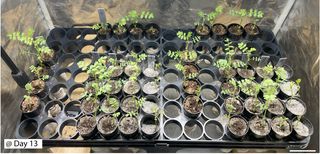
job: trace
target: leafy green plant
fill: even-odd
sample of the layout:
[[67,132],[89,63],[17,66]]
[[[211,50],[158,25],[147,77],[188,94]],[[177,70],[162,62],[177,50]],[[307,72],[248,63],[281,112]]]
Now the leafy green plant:
[[231,16],[235,16],[240,17],[240,26],[242,23],[242,21],[244,17],[247,17],[254,18],[254,23],[256,23],[256,22],[264,17],[264,12],[260,10],[254,9],[248,9],[250,10],[244,9],[237,10],[231,9],[229,13]]
[[140,19],[140,21],[145,20],[149,20],[154,18],[154,16],[153,12],[149,11],[143,11],[140,13],[135,10],[131,10],[131,12],[130,10],[127,16],[125,16],[125,18],[126,20],[135,24],[134,26],[136,26],[136,25],[139,21]]
[[262,67],[262,71],[266,74],[270,74],[273,73],[273,67],[271,63],[267,64],[266,66]]
[[241,90],[241,91],[250,96],[254,96],[256,98],[258,94],[261,87],[261,85],[257,83],[250,79],[244,79],[239,81],[238,80],[238,84]]
[[238,43],[238,49],[244,54],[246,54],[247,58],[246,64],[250,59],[251,55],[251,54],[256,51],[256,48],[250,47],[252,48],[247,47],[247,44],[243,42],[239,42],[241,43]]
[[[237,81],[233,78],[229,79],[227,82],[227,84],[232,85],[233,89],[238,89]],[[221,91],[221,93],[227,95],[234,96],[234,92],[227,88],[227,89],[222,88]]]
[[138,112],[136,111],[131,111],[129,112],[124,116],[129,117],[134,117],[138,116]]
[[285,67],[276,67],[275,70],[276,76],[277,74],[277,80],[276,78],[277,82],[280,82],[286,80],[288,76],[287,75],[287,71],[283,68]]
[[99,31],[97,32],[101,34],[106,34],[108,30],[109,32],[111,30],[108,23],[96,23],[98,24],[94,24],[91,28],[94,30],[95,30]]
[[153,113],[154,117],[154,121],[157,122],[159,121],[164,112],[163,110],[155,107],[151,109]]
[[34,89],[31,84],[32,83],[28,83],[25,85],[25,89],[28,95],[31,95]]
[[34,74],[35,74],[35,76],[39,79],[44,81],[45,80],[49,79],[49,75],[48,75],[43,74],[42,70],[43,72],[43,67],[39,66],[35,67],[37,66],[31,65],[29,68],[30,71]]
[[136,104],[139,108],[143,108],[142,107],[146,99],[145,97],[140,97],[142,98],[136,99]]
[[278,87],[279,87],[278,83],[275,82],[271,79],[264,79],[261,83],[261,89],[263,93],[263,96],[264,98],[267,102],[272,101],[276,99],[276,96],[278,92]]
[[279,119],[279,123],[277,123],[277,127],[278,125],[280,129],[284,129],[285,124],[286,125],[288,118],[284,116],[282,116],[277,119]]

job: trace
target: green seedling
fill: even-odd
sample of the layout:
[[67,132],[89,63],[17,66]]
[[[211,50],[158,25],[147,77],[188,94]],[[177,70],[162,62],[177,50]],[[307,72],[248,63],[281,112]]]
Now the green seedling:
[[250,96],[255,96],[253,97],[257,98],[257,96],[260,90],[261,86],[261,85],[257,83],[250,79],[244,79],[239,81],[238,80],[238,84],[241,90],[241,91]]
[[287,79],[288,75],[287,76],[287,71],[283,68],[285,67],[276,67],[275,70],[276,76],[277,74],[277,80],[276,78],[277,82],[281,82]]

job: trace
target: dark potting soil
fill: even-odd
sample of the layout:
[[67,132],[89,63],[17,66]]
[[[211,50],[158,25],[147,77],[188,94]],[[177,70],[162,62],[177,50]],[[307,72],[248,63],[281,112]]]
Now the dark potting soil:
[[138,82],[136,81],[128,81],[124,84],[123,88],[124,92],[125,92],[130,95],[132,95],[138,93],[140,89],[140,86]]
[[249,78],[254,77],[255,73],[252,69],[246,69],[238,68],[237,71],[239,75],[243,78]]
[[157,37],[159,34],[159,30],[155,28],[152,26],[150,28],[146,30],[146,33],[150,35],[150,36]]
[[269,134],[269,133],[271,129],[271,127],[269,127],[269,124],[266,119],[260,118],[258,116],[249,121],[249,126],[251,130],[252,131],[256,134],[261,136],[265,136],[265,135]]
[[264,111],[260,110],[260,107],[262,104],[259,99],[251,97],[250,97],[246,99],[245,102],[245,107],[248,111],[253,113],[254,114],[259,114],[263,112]]
[[124,112],[128,112],[127,113],[132,111],[136,111],[138,110],[138,106],[136,104],[137,98],[133,97],[127,97],[126,100],[125,98],[121,104],[121,108]]
[[51,122],[49,123],[45,126],[44,127],[41,133],[42,137],[47,138],[49,138],[53,136],[54,135],[55,135],[58,125],[58,123],[56,122]]
[[226,107],[228,103],[229,104],[231,105],[235,108],[234,112],[230,113],[233,114],[241,114],[241,113],[243,110],[243,106],[239,100],[235,98],[231,97],[230,97],[225,100],[225,105]]
[[191,113],[199,113],[203,107],[203,106],[202,102],[201,102],[199,97],[195,96],[190,96],[186,97],[186,98],[183,103],[184,108]]
[[237,117],[234,117],[230,119],[228,123],[228,127],[230,131],[234,134],[238,136],[244,136],[246,134],[248,127],[245,121],[241,118]]
[[210,88],[203,88],[201,91],[201,96],[206,99],[209,100],[214,100],[217,96],[216,92],[212,89]]
[[134,35],[138,35],[142,33],[144,31],[142,29],[137,27],[134,27],[130,30],[130,34]]
[[94,117],[90,116],[84,116],[80,118],[77,126],[77,130],[78,130],[80,134],[87,134],[94,130],[94,129],[96,125],[96,119]]
[[36,94],[44,90],[45,86],[45,82],[42,80],[39,79],[31,81],[31,86],[33,87],[32,92],[34,94]]
[[309,127],[305,125],[305,124],[300,121],[296,120],[297,121],[294,121],[292,125],[293,125],[293,129],[295,130],[298,135],[305,137],[309,136],[310,132],[309,131]]
[[205,25],[198,25],[196,28],[196,32],[201,35],[204,36],[209,34],[210,32],[209,27]]
[[187,77],[193,74],[198,74],[198,69],[193,65],[184,65],[185,72],[184,70],[185,77],[186,75]]
[[136,118],[134,117],[125,117],[120,121],[119,128],[121,131],[122,132],[126,134],[131,134],[135,132],[138,129],[139,125],[138,127],[138,122]]
[[148,119],[142,123],[141,128],[142,131],[147,134],[153,134],[159,130],[159,122],[158,124],[155,120],[154,122],[154,119]]
[[183,87],[184,91],[188,94],[195,94],[197,89],[198,89],[200,85],[194,80],[185,80],[183,83]]
[[99,131],[104,134],[110,134],[115,130],[117,126],[117,122],[115,118],[110,116],[106,116],[102,117],[99,121],[97,126]]
[[300,116],[305,114],[306,110],[305,106],[297,100],[295,99],[291,99],[287,101],[286,106],[287,110],[288,110],[295,115],[299,115]]
[[285,121],[282,120],[281,117],[278,117],[274,118],[271,122],[271,126],[274,132],[275,131],[278,135],[283,136],[288,136],[291,132],[291,127],[288,121],[287,120]]
[[259,34],[259,30],[257,26],[254,24],[251,23],[247,24],[244,28],[246,32],[250,35],[255,35]]
[[243,34],[243,31],[239,25],[233,25],[231,26],[230,26],[228,30],[229,30],[229,32],[235,35],[239,35],[238,36]]
[[86,100],[88,99],[84,99],[82,103],[82,106],[81,107],[85,112],[90,113],[94,112],[99,108],[99,104],[98,100],[92,99]]
[[274,100],[270,102],[269,103],[268,111],[271,113],[275,114],[276,115],[283,115],[285,112],[285,108],[283,104],[277,99]]
[[105,35],[111,32],[111,28],[100,28],[98,31],[99,34],[104,35]]
[[113,31],[117,36],[118,34],[118,36],[123,34],[126,33],[127,29],[125,27],[117,26],[117,28],[113,29]]
[[232,84],[225,82],[227,83],[223,83],[221,86],[221,90],[224,91],[228,92],[229,94],[227,95],[233,96],[237,96],[235,95],[239,94],[240,90],[239,88],[232,85]]
[[227,30],[226,29],[223,25],[217,24],[218,25],[214,25],[212,28],[212,32],[218,35],[222,35],[226,34]]
[[40,101],[38,97],[34,96],[30,96],[28,99],[24,99],[24,100],[21,105],[21,109],[24,113],[28,113],[33,111],[37,109],[39,107],[40,103]]
[[54,104],[56,105],[51,106],[48,111],[48,117],[56,117],[61,111],[62,110],[59,104]]

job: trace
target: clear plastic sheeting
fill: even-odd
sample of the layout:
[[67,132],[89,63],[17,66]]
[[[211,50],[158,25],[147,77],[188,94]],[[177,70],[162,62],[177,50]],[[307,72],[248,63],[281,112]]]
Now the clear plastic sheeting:
[[[47,30],[46,23],[44,23],[43,16],[39,6],[37,0],[7,0],[5,1],[1,1],[1,44],[4,48],[13,61],[17,64],[18,68],[25,70],[29,75],[28,67],[34,63],[35,57],[29,55],[21,54],[23,49],[22,46],[18,45],[17,42],[9,41],[6,35],[11,32],[18,31],[27,31],[28,28],[32,28],[35,29],[35,34],[40,35],[45,34]],[[21,115],[21,112],[19,108],[19,104],[24,94],[24,89],[20,88],[11,77],[11,71],[4,62],[5,61],[1,60],[1,118],[2,122],[1,127],[1,142],[3,142],[3,139],[10,138],[14,138],[14,133],[17,123],[20,119]]]
[[[217,6],[222,4],[225,8],[225,13],[217,18],[216,21],[225,24],[229,24],[234,22],[239,23],[241,19],[227,15],[230,8],[256,8],[265,12],[265,17],[261,20],[259,25],[263,26],[269,29],[273,29],[279,18],[289,0],[129,0],[44,0],[54,26],[59,27],[68,27],[79,24],[93,24],[99,21],[97,8],[106,8],[107,21],[113,24],[121,17],[131,10],[149,10],[154,12],[156,17],[153,22],[158,24],[164,28],[193,28],[197,18],[196,13],[200,10],[210,12]],[[302,78],[302,87],[301,96],[307,105],[307,116],[313,123],[315,131],[308,149],[318,149],[319,129],[319,59],[319,1],[315,0],[296,0],[294,5],[281,28],[277,36],[280,45],[285,52],[288,58],[288,62],[293,68],[295,72],[294,78]],[[6,36],[9,32],[18,31],[25,31],[29,28],[34,28],[36,35],[45,35],[49,30],[43,14],[37,0],[1,0],[1,44],[20,69],[24,69],[29,74],[28,67],[34,63],[34,57],[20,54],[22,49],[16,42],[8,41]],[[14,132],[21,113],[19,109],[19,104],[24,93],[23,89],[19,87],[11,77],[11,72],[4,62],[1,60],[1,114],[2,120],[1,135],[2,139],[7,138],[14,138]],[[243,24],[251,20],[245,19]]]
[[[292,67],[294,71],[294,75],[293,76],[295,79],[300,78],[302,79],[301,86],[301,92],[300,92],[302,100],[306,103],[307,107],[307,112],[306,117],[312,121],[315,130],[319,130],[319,58],[319,12],[319,1],[311,0],[297,0],[290,12],[279,32],[277,37],[280,45],[285,52],[288,58],[288,62]],[[309,144],[309,149],[318,149],[319,140],[319,131],[314,131],[314,133]]]

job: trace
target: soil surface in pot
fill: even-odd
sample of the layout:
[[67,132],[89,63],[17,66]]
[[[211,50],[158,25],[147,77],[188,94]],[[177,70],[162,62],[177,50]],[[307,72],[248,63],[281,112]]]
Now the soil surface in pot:
[[63,127],[61,135],[62,137],[62,139],[69,139],[74,136],[77,132],[77,130],[76,126],[69,126],[67,125]]
[[262,113],[262,110],[260,110],[260,106],[262,105],[261,101],[257,98],[250,97],[246,99],[245,102],[245,108],[250,112],[253,114],[258,114]]
[[81,87],[77,87],[79,88],[74,89],[71,94],[70,98],[72,99],[70,100],[78,100],[82,98],[85,94],[85,89]]
[[227,31],[225,27],[223,25],[217,24],[218,25],[214,25],[212,28],[212,32],[217,35],[223,35],[227,33]]
[[120,121],[119,128],[121,131],[122,132],[126,134],[131,134],[135,132],[138,129],[139,125],[138,127],[138,122],[136,118],[134,117],[125,117]]
[[97,126],[99,131],[104,134],[111,134],[117,127],[117,122],[115,118],[110,116],[106,116],[102,117],[99,121],[99,122]]
[[41,133],[42,137],[47,138],[49,138],[53,136],[54,135],[55,135],[58,125],[58,123],[56,122],[51,122],[49,123],[45,126],[44,127]]
[[87,113],[92,113],[96,111],[97,109],[98,111],[99,105],[99,101],[94,99],[88,99],[90,100],[84,99],[82,103],[82,107],[81,105],[82,110],[83,110]]
[[111,91],[107,93],[114,94],[116,94],[120,92],[122,88],[122,84],[121,86],[122,83],[118,80],[110,80],[109,83],[111,86]]
[[234,108],[233,112],[230,113],[233,114],[241,114],[243,110],[243,106],[241,102],[237,99],[232,97],[230,97],[226,99],[224,103],[225,103],[225,108],[228,113],[229,111],[227,109],[228,104],[233,106]]
[[45,86],[45,82],[42,80],[39,79],[31,81],[31,86],[33,87],[32,92],[34,94],[36,94],[44,90]]
[[233,69],[219,69],[219,73],[220,73],[222,77],[230,79],[229,78],[235,77],[234,76],[236,75],[236,71]]
[[114,28],[113,31],[114,33],[119,36],[120,35],[121,35],[127,32],[127,28],[126,27],[116,26],[115,30]]
[[144,101],[142,108],[143,111],[149,114],[152,114],[156,111],[158,111],[159,107],[155,102],[150,101],[146,100],[147,101]]
[[132,97],[127,97],[126,100],[125,98],[121,104],[121,108],[123,111],[129,113],[127,112],[136,111],[138,110],[138,107],[136,103],[137,99],[138,98]]
[[186,97],[186,98],[183,103],[184,108],[189,112],[194,114],[198,113],[202,110],[203,106],[202,102],[201,102],[199,97],[195,96],[190,96]]
[[210,32],[209,27],[205,25],[199,25],[196,27],[196,31],[198,35],[199,34],[203,36],[208,35]]
[[290,82],[284,82],[280,84],[280,88],[282,92],[289,96],[293,96],[297,94],[300,88],[299,86],[294,83]]
[[128,81],[124,84],[123,88],[124,92],[130,95],[131,95],[138,93],[140,90],[140,86],[138,82],[136,81]]
[[246,121],[241,118],[237,117],[233,117],[229,120],[228,125],[228,127],[231,133],[235,134],[237,136],[244,136],[247,132],[248,127]]
[[184,65],[184,69],[185,69],[183,73],[184,73],[185,76],[189,78],[190,77],[194,75],[194,74],[198,74],[198,69],[193,65]]
[[109,99],[104,99],[102,103],[101,108],[104,111],[102,112],[109,113],[114,113],[119,107],[119,103],[118,99],[111,97],[107,98]]
[[276,99],[270,102],[269,103],[268,111],[273,114],[278,115],[283,115],[285,112],[285,108],[283,104],[281,103],[279,99]]
[[159,76],[160,72],[159,70],[156,70],[152,68],[149,67],[147,68],[143,71],[143,73],[145,76],[153,78]]
[[35,110],[39,107],[40,103],[40,101],[38,97],[34,96],[30,96],[29,99],[24,99],[21,105],[21,109],[23,113],[27,113],[31,112]]
[[256,35],[260,33],[258,28],[257,25],[250,23],[248,24],[244,27],[244,28],[246,32],[250,35]]
[[200,85],[194,80],[185,80],[183,83],[183,87],[184,91],[188,94],[195,94],[197,89],[198,89]]
[[230,26],[228,30],[229,30],[229,32],[233,34],[238,36],[243,34],[243,29],[241,29],[241,26],[237,25],[234,25]]
[[130,34],[134,35],[138,35],[142,33],[143,31],[141,28],[137,27],[132,27],[130,30]]
[[137,76],[141,73],[141,68],[140,67],[136,67],[131,65],[127,65],[129,66],[126,66],[124,71],[127,76],[134,76],[132,75]]
[[80,118],[77,126],[77,130],[78,130],[80,134],[87,134],[94,130],[94,129],[96,125],[96,119],[94,117],[90,116],[85,116]]
[[306,109],[304,105],[302,103],[295,99],[291,99],[287,101],[286,106],[287,110],[288,110],[295,115],[304,115],[306,111]]
[[309,136],[310,132],[309,134],[309,127],[305,125],[305,124],[300,121],[297,120],[293,122],[293,128],[296,132],[298,135],[305,137]]
[[112,78],[119,77],[123,72],[123,68],[119,66],[109,66],[109,69],[113,69],[112,75],[111,76]]
[[239,75],[243,78],[250,78],[254,77],[255,73],[254,70],[250,69],[247,69],[237,68],[237,71]]
[[152,25],[150,28],[146,30],[146,33],[151,36],[153,37],[157,37],[159,34],[159,30],[158,29],[153,27]]
[[56,117],[61,111],[62,110],[59,104],[55,104],[49,108],[48,113],[48,117]]
[[42,52],[42,54],[40,54],[40,59],[41,57],[42,61],[49,61],[54,57],[55,53],[53,50],[50,50],[50,52]]
[[231,96],[235,96],[239,94],[240,90],[238,87],[231,84],[227,82],[225,84],[224,82],[221,86],[221,91],[223,92],[224,90],[227,94]]
[[154,81],[150,82],[149,82],[144,85],[143,88],[144,93],[151,95],[154,94],[158,93],[160,88],[159,83],[158,83]]
[[264,136],[268,135],[271,129],[271,127],[269,127],[269,124],[266,119],[260,118],[258,116],[249,121],[249,126],[251,130],[251,131],[260,136]]
[[284,121],[280,118],[282,117],[278,117],[274,118],[271,122],[271,126],[274,132],[275,131],[278,135],[283,136],[288,136],[291,132],[291,127],[288,121],[286,120]]
[[147,134],[152,134],[156,133],[159,129],[159,125],[155,120],[150,118],[151,119],[148,119],[142,123],[141,128],[142,131]]

